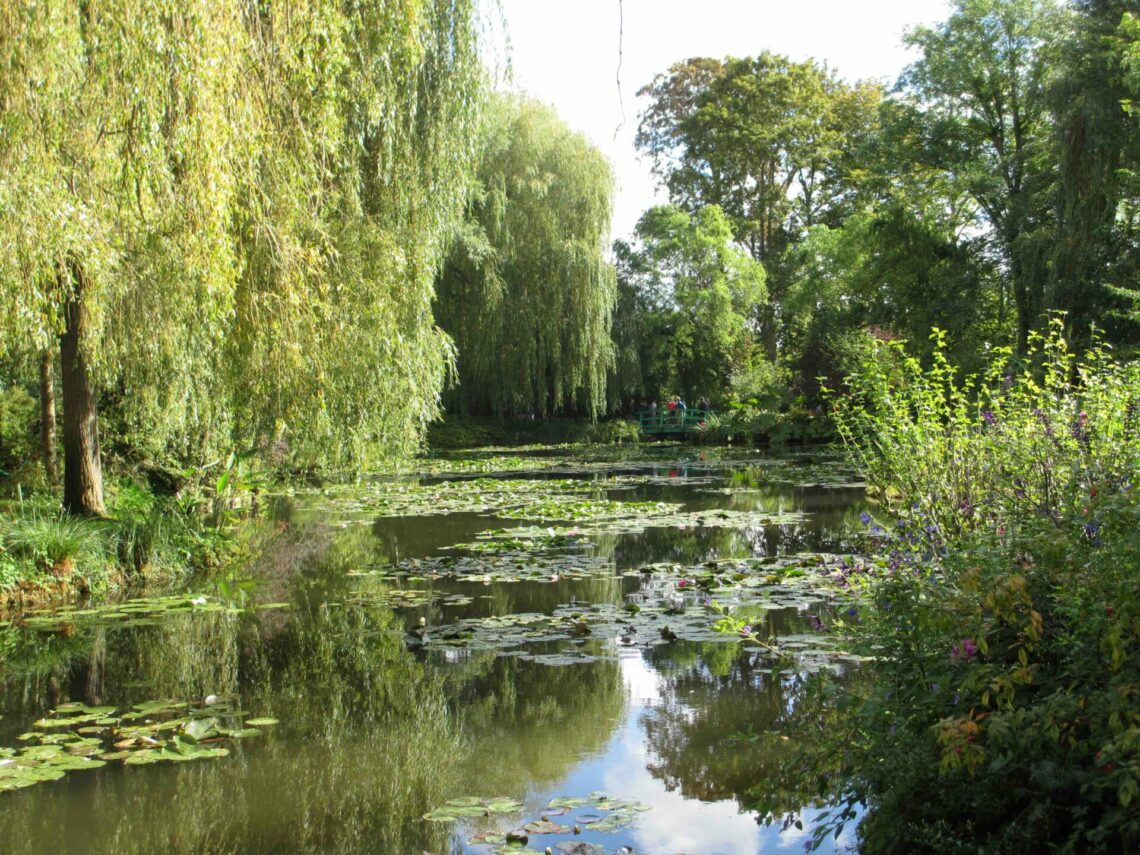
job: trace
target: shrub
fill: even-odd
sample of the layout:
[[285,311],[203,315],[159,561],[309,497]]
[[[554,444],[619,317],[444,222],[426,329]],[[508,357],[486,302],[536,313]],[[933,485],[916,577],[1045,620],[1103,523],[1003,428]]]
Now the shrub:
[[0,478],[8,475],[31,461],[37,455],[38,407],[36,399],[22,388],[15,386],[0,390]]
[[619,419],[613,419],[589,425],[583,432],[583,439],[587,442],[603,444],[614,444],[639,443],[641,439],[640,427],[636,422]]
[[1133,480],[1140,469],[1140,363],[1118,364],[1106,349],[1092,349],[1080,363],[1067,349],[1058,319],[1049,337],[1034,337],[1026,366],[1017,368],[1007,350],[995,350],[989,370],[980,378],[972,375],[959,381],[956,370],[945,359],[943,333],[936,331],[932,368],[925,370],[895,342],[884,343],[848,380],[849,395],[835,400],[834,419],[856,461],[892,506],[919,513],[949,537],[992,526],[996,519],[1014,521],[1045,516],[1060,520],[1083,509],[1090,488],[1116,489]]
[[1140,845],[1140,670],[1135,654],[1140,632],[1140,511],[1135,482],[1140,460],[1140,371],[1097,349],[1077,363],[1057,330],[1036,341],[1036,365],[1018,367],[1002,352],[982,378],[960,378],[937,350],[932,371],[926,372],[893,345],[863,363],[838,411],[844,438],[895,516],[890,524],[868,524],[880,551],[850,581],[863,601],[855,619],[834,628],[850,635],[855,648],[875,657],[867,679],[834,706],[829,737],[797,758],[797,772],[818,775],[825,794],[838,808],[821,832],[851,819],[860,803],[867,809],[860,830],[863,852],[1135,851]]

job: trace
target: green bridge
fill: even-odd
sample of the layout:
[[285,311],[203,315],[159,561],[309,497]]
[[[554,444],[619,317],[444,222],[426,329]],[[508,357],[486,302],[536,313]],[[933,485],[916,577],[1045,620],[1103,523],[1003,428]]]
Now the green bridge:
[[707,417],[712,414],[712,410],[693,408],[670,410],[664,407],[639,411],[636,415],[636,419],[643,433],[650,434],[681,434],[698,432],[704,429],[707,423]]

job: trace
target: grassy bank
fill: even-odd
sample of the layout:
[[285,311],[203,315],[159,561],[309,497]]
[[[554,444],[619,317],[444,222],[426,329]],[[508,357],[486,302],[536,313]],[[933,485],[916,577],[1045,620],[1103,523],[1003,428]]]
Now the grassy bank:
[[108,516],[104,518],[78,517],[61,512],[57,494],[44,491],[26,492],[18,486],[12,498],[0,499],[0,607],[34,604],[179,578],[216,569],[234,557],[240,549],[242,522],[249,517],[249,510],[226,510],[221,503],[208,501],[202,492],[189,491],[183,495],[160,495],[132,478],[108,480]]

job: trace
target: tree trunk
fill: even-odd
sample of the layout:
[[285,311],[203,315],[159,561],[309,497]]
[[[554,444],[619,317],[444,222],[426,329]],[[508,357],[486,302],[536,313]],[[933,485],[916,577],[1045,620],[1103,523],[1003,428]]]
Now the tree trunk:
[[68,261],[66,274],[72,281],[63,283],[63,290],[67,295],[65,307],[65,329],[60,338],[62,381],[64,463],[64,506],[70,513],[100,516],[105,516],[100,450],[98,436],[96,395],[91,381],[85,349],[87,332],[87,311],[82,297],[87,285],[85,273],[77,260]]
[[53,351],[45,347],[41,354],[40,365],[40,426],[41,452],[46,478],[49,485],[54,485],[57,480],[57,468],[55,448],[56,442],[56,410],[54,380]]
[[778,357],[778,304],[773,296],[765,308],[762,324],[763,343],[767,360],[774,365]]

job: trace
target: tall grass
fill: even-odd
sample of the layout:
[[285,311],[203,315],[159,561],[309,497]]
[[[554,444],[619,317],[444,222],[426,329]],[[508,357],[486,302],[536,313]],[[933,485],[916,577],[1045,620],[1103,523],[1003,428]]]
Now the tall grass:
[[111,484],[108,519],[79,518],[63,513],[49,496],[41,495],[8,503],[0,519],[0,592],[9,592],[23,584],[27,587],[53,587],[62,583],[73,588],[95,590],[106,588],[113,580],[130,581],[159,576],[167,578],[217,566],[231,554],[236,544],[232,530],[207,524],[197,502],[156,495],[127,479]]
[[21,582],[40,583],[50,579],[57,580],[77,574],[86,588],[99,588],[105,586],[110,561],[102,526],[95,520],[73,517],[45,506],[43,502],[21,502],[12,506],[12,511],[0,519],[0,590],[11,590]]

